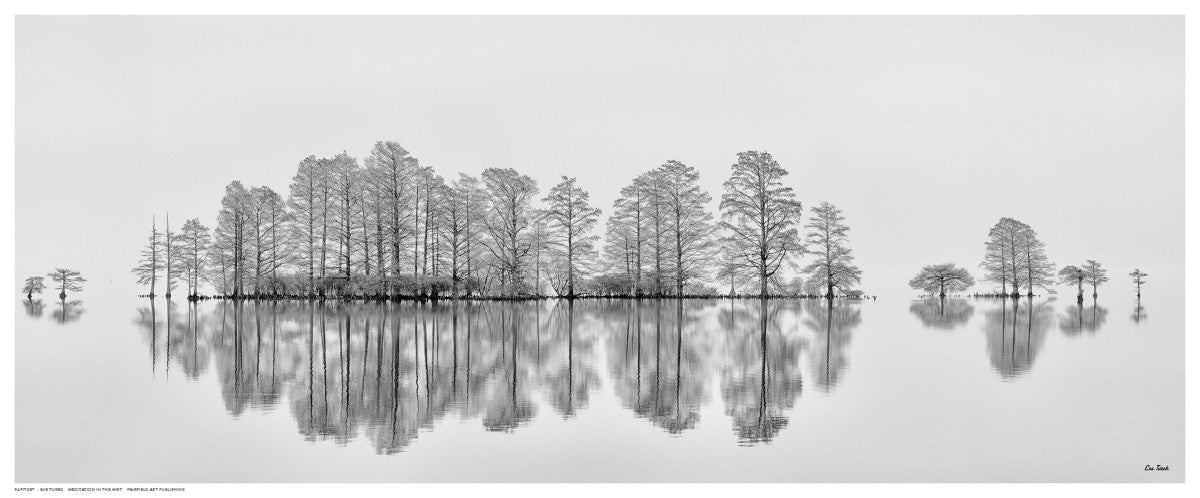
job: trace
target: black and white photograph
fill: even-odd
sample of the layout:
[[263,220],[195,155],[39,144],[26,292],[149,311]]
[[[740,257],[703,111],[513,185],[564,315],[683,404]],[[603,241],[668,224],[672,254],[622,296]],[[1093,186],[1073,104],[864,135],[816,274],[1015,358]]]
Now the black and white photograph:
[[[12,15],[13,128],[10,240],[12,480],[16,495],[142,492],[182,496],[216,485],[495,483],[1186,483],[1186,322],[1186,9],[1179,7],[1146,15],[790,15],[638,15],[58,15]],[[1182,486],[1150,486],[1145,493],[1182,492]]]

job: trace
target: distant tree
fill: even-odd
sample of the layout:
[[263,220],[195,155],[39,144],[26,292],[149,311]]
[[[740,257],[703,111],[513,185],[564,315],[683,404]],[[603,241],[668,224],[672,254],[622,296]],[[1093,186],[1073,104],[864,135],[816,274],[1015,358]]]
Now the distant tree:
[[44,281],[44,277],[38,276],[31,276],[26,278],[22,290],[22,292],[26,294],[28,300],[32,301],[32,297],[35,293],[40,294],[45,288]]
[[1033,296],[1033,287],[1038,286],[1045,287],[1050,284],[1053,273],[1053,264],[1048,261],[1044,252],[1044,244],[1038,239],[1035,231],[1028,225],[1015,219],[1006,217],[999,220],[991,229],[985,245],[985,257],[980,266],[985,270],[985,280],[1000,283],[1002,294],[1019,295],[1021,287],[1025,286],[1029,295]]
[[721,227],[726,231],[728,259],[738,267],[753,271],[758,275],[761,296],[768,295],[768,282],[784,262],[803,249],[797,227],[803,209],[792,188],[782,185],[782,178],[788,174],[767,152],[747,151],[738,154],[738,161],[732,167],[731,177],[725,182],[720,208],[722,212]]
[[1098,297],[1097,289],[1100,285],[1108,281],[1107,270],[1103,268],[1101,264],[1093,260],[1088,260],[1083,268],[1085,277],[1085,281],[1091,285],[1093,289],[1093,298]]
[[206,267],[206,256],[211,240],[210,230],[200,223],[198,219],[193,218],[186,221],[182,228],[177,241],[179,247],[178,251],[181,259],[182,272],[189,296],[198,296],[199,281],[205,273]]
[[1059,283],[1063,285],[1071,285],[1077,287],[1077,302],[1083,302],[1083,283],[1086,277],[1084,270],[1077,266],[1072,265],[1068,265],[1059,270],[1058,274],[1059,278]]
[[851,286],[861,280],[861,270],[853,264],[854,258],[848,242],[849,227],[845,225],[841,211],[829,202],[823,202],[813,209],[813,216],[805,226],[808,230],[806,237],[806,251],[817,258],[802,270],[810,279],[822,283],[826,290],[826,298],[833,299],[835,288],[844,292],[850,291]]
[[669,161],[660,167],[662,200],[666,211],[668,231],[673,244],[672,251],[674,258],[673,265],[676,295],[683,295],[685,287],[690,279],[699,276],[708,265],[710,260],[709,249],[710,237],[713,231],[712,216],[707,207],[711,201],[711,195],[700,187],[699,180],[699,173],[693,168],[677,161]]
[[137,277],[137,283],[141,285],[148,284],[150,289],[149,296],[154,298],[156,284],[159,273],[163,265],[163,259],[161,233],[157,229],[155,221],[152,217],[152,228],[146,244],[142,251],[139,264],[131,270]]
[[48,275],[60,290],[59,299],[65,299],[67,291],[78,292],[82,291],[82,284],[86,281],[78,271],[62,268],[55,268],[53,272],[49,273]]
[[558,184],[551,188],[548,194],[543,200],[546,204],[544,216],[547,221],[555,242],[554,246],[558,248],[565,259],[566,283],[566,298],[575,298],[575,282],[579,272],[578,263],[589,257],[593,250],[593,246],[598,237],[594,232],[601,210],[590,205],[588,192],[578,186],[576,178],[563,176]]
[[1149,275],[1143,272],[1139,269],[1136,269],[1132,272],[1128,274],[1133,278],[1133,282],[1135,283],[1137,291],[1137,298],[1140,299],[1141,293],[1141,287],[1145,281],[1145,277]]
[[182,275],[182,265],[179,264],[180,256],[179,252],[176,247],[178,241],[174,232],[170,229],[169,212],[166,217],[162,243],[162,251],[164,255],[163,261],[165,265],[164,282],[166,286],[165,298],[170,299],[174,288],[175,281],[179,279]]
[[489,235],[487,247],[490,251],[500,279],[500,287],[506,295],[515,295],[521,290],[528,257],[532,246],[527,233],[534,213],[532,202],[538,191],[536,181],[511,169],[489,168],[483,171],[482,176],[489,202],[489,211],[485,219],[487,231]]
[[974,279],[967,270],[950,263],[925,266],[909,283],[910,287],[944,298],[948,292],[961,292],[974,285]]

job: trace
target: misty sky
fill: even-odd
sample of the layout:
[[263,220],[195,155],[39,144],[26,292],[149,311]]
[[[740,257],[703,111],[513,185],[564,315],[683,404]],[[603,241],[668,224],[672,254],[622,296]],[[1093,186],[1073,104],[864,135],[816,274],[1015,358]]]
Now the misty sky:
[[716,204],[737,151],[768,150],[791,173],[787,180],[807,208],[827,200],[844,209],[867,292],[904,292],[907,279],[926,263],[955,262],[977,272],[988,228],[1001,216],[1016,217],[1037,229],[1056,265],[1099,259],[1122,287],[1133,265],[1158,275],[1184,267],[1183,17],[1132,17],[334,17],[231,18],[227,17],[17,17],[16,31],[16,278],[44,274],[55,265],[79,268],[90,280],[87,290],[127,289],[152,216],[170,213],[173,229],[194,216],[212,228],[225,184],[268,185],[284,195],[300,159],[346,151],[360,159],[376,140],[395,140],[447,179],[493,166],[514,168],[537,179],[543,195],[560,175],[576,176],[606,213],[621,187],[638,174],[674,158],[698,169]]

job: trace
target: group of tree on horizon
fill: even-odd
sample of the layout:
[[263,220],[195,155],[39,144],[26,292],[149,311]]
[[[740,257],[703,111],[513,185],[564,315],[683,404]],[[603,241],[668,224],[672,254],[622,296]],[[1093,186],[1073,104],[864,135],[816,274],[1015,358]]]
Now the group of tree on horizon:
[[[792,188],[782,184],[787,172],[768,152],[739,152],[720,197],[719,221],[709,209],[712,195],[699,185],[699,171],[678,161],[668,161],[633,178],[613,204],[601,237],[598,227],[601,213],[575,178],[563,176],[543,197],[535,180],[511,168],[487,168],[478,176],[463,174],[448,181],[395,142],[376,142],[362,162],[344,152],[329,158],[308,157],[300,161],[285,197],[267,186],[248,187],[235,180],[226,186],[214,229],[207,228],[197,218],[187,219],[177,234],[169,224],[160,230],[155,216],[135,274],[153,297],[161,288],[169,298],[178,284],[193,299],[207,282],[220,297],[306,297],[385,298],[592,296],[623,297],[709,296],[721,294],[714,285],[728,285],[728,295],[830,297],[852,295],[862,276],[848,243],[848,227],[839,209],[826,201],[813,208],[807,223],[802,225],[803,208]],[[813,258],[801,268],[802,254]]]
[[[1055,266],[1047,257],[1044,244],[1030,226],[1016,219],[1006,217],[1001,219],[990,229],[985,246],[985,256],[980,266],[984,272],[984,280],[998,284],[1000,290],[983,295],[1001,297],[1020,297],[1024,288],[1026,296],[1033,297],[1035,288],[1050,289],[1051,285],[1057,284],[1073,286],[1077,289],[1077,302],[1084,302],[1084,284],[1091,285],[1093,299],[1098,297],[1098,287],[1109,280],[1106,269],[1097,261],[1089,259],[1082,265],[1067,265],[1055,272]],[[909,282],[909,286],[944,299],[948,293],[963,292],[976,283],[969,271],[950,263],[927,265]],[[1141,298],[1141,287],[1147,274],[1136,268],[1130,275],[1137,288],[1137,297]]]

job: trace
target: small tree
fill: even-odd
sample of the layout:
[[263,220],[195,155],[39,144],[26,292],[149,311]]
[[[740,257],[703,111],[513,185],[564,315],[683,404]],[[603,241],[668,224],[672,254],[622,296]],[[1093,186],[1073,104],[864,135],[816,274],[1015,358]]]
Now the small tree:
[[807,252],[815,256],[815,260],[801,270],[809,276],[809,281],[820,281],[826,289],[826,298],[833,299],[835,289],[844,293],[850,291],[850,286],[861,281],[861,270],[853,264],[854,258],[848,243],[849,228],[845,223],[840,209],[827,202],[823,202],[813,209],[813,216],[805,227],[809,229],[805,239]]
[[950,263],[925,266],[909,283],[910,287],[927,292],[931,295],[935,294],[942,298],[946,297],[947,291],[956,292],[965,290],[974,284],[974,279],[967,270]]
[[1107,270],[1103,268],[1101,264],[1093,260],[1088,260],[1083,269],[1085,276],[1085,281],[1089,283],[1093,289],[1093,296],[1094,300],[1098,296],[1097,287],[1109,280],[1107,276]]
[[1140,299],[1141,295],[1140,289],[1144,282],[1145,277],[1149,275],[1143,272],[1139,269],[1135,269],[1134,271],[1129,274],[1133,278],[1133,282],[1135,283],[1137,291],[1137,298]]
[[53,272],[49,273],[48,275],[60,290],[59,299],[65,299],[67,291],[80,292],[82,289],[82,283],[86,282],[79,272],[74,270],[62,268],[55,268]]
[[36,293],[40,294],[45,288],[44,281],[44,277],[38,276],[31,276],[26,278],[22,290],[26,294],[28,299],[32,302],[32,295]]
[[1069,265],[1062,268],[1058,273],[1059,279],[1059,283],[1065,285],[1072,285],[1077,287],[1077,302],[1083,302],[1083,283],[1086,276],[1082,268],[1073,265]]

